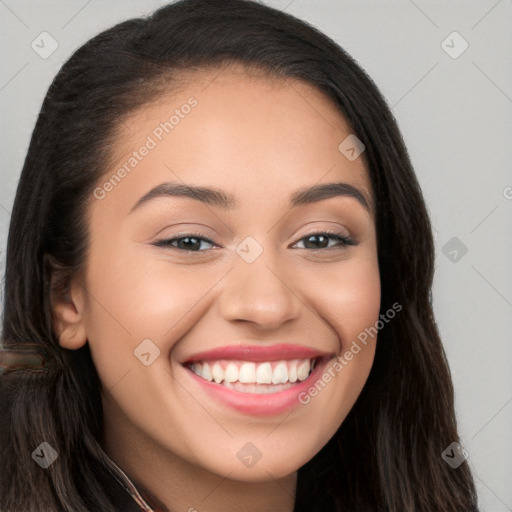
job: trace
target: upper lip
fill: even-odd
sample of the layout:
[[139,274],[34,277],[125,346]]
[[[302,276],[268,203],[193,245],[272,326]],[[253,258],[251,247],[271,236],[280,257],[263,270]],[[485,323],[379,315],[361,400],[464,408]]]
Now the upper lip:
[[267,346],[259,345],[250,345],[246,344],[240,345],[230,345],[216,348],[196,353],[187,359],[185,363],[192,363],[197,361],[216,360],[224,359],[227,360],[237,360],[259,362],[310,358],[309,359],[325,357],[334,355],[331,352],[323,351],[302,345],[294,344],[282,343]]

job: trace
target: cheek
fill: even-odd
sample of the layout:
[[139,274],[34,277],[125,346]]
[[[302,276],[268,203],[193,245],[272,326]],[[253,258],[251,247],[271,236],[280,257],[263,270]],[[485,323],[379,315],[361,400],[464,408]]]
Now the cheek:
[[322,269],[313,268],[310,274],[304,273],[300,276],[303,283],[302,289],[307,291],[308,300],[316,311],[320,314],[327,325],[334,329],[335,333],[339,340],[339,351],[342,352],[350,347],[351,342],[362,332],[378,320],[381,300],[381,289],[378,262],[376,256],[369,255],[368,259],[363,257],[350,259],[337,263],[325,265]]
[[[379,267],[376,255],[368,253],[368,257],[355,258],[334,264],[325,265],[322,269],[314,268],[311,273],[301,272],[302,293],[315,313],[322,316],[323,323],[331,328],[338,341],[337,351],[340,356],[332,360],[323,373],[314,381],[303,395],[298,398],[307,412],[302,426],[310,441],[307,446],[308,452],[304,457],[313,457],[335,433],[355,403],[367,379],[373,363],[377,336],[368,336],[368,330],[374,327],[379,318],[381,293]],[[313,340],[315,335],[313,330],[309,334]]]
[[206,291],[214,285],[217,277],[194,271],[153,258],[149,266],[147,258],[132,249],[124,251],[104,250],[91,263],[90,268],[95,270],[87,275],[87,302],[85,318],[88,342],[100,377],[107,387],[114,385],[127,371],[140,369],[141,363],[136,357],[138,348],[144,340],[152,340],[159,348],[163,357],[171,350],[174,342],[182,337],[194,322],[199,321],[202,313],[200,302]]

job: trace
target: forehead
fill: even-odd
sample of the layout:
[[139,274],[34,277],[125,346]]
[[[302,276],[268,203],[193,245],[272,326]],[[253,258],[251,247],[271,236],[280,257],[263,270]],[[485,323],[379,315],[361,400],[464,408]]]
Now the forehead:
[[180,72],[155,100],[134,112],[120,124],[114,148],[114,163],[105,175],[103,180],[132,158],[137,149],[149,145],[153,147],[136,164],[113,195],[130,195],[132,203],[144,192],[160,182],[181,180],[185,183],[207,184],[230,189],[234,194],[251,192],[252,197],[265,194],[265,201],[277,200],[285,192],[289,197],[289,191],[321,182],[343,181],[361,187],[372,197],[366,166],[362,157],[350,161],[339,151],[339,146],[352,132],[350,127],[330,98],[309,83],[287,77],[272,77],[261,71],[230,64],[221,68]]

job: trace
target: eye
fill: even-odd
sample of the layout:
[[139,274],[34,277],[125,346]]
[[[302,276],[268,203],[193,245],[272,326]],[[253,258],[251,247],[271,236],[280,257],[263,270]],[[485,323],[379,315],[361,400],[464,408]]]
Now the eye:
[[[313,233],[301,239],[299,242],[306,241],[305,243],[306,247],[300,247],[298,248],[315,249],[332,249],[338,246],[342,249],[346,246],[350,246],[357,245],[355,241],[349,236],[344,235],[340,233],[324,232],[316,232],[318,233]],[[338,243],[329,246],[329,241],[333,240]]]
[[[340,233],[322,232],[309,234],[309,235],[301,239],[298,243],[305,241],[305,247],[298,247],[306,249],[332,249],[338,246],[342,249],[347,246],[357,245],[355,241],[350,237]],[[196,233],[188,233],[180,236],[168,239],[157,240],[154,245],[160,247],[171,247],[180,250],[190,252],[203,252],[210,247],[200,249],[203,243],[212,246],[216,245],[213,241]],[[334,241],[334,244],[329,245],[329,241]]]
[[204,252],[199,250],[203,241],[211,245],[215,245],[215,243],[208,239],[197,234],[193,233],[189,233],[181,236],[169,239],[164,239],[156,241],[154,245],[160,247],[170,246],[177,249],[192,252]]

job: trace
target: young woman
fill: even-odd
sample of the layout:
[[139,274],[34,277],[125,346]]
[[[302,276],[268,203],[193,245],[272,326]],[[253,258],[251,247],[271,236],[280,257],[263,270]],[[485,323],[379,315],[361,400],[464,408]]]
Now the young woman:
[[153,510],[215,512],[245,511],[436,512],[478,511],[474,485],[467,462],[453,468],[440,454],[458,440],[451,378],[429,299],[434,269],[433,238],[424,200],[395,120],[373,81],[339,46],[306,23],[258,3],[241,0],[185,0],[161,8],[150,17],[126,21],[94,37],[71,56],[50,86],[35,127],[17,191],[8,238],[2,364],[1,510],[8,511],[108,511]]

